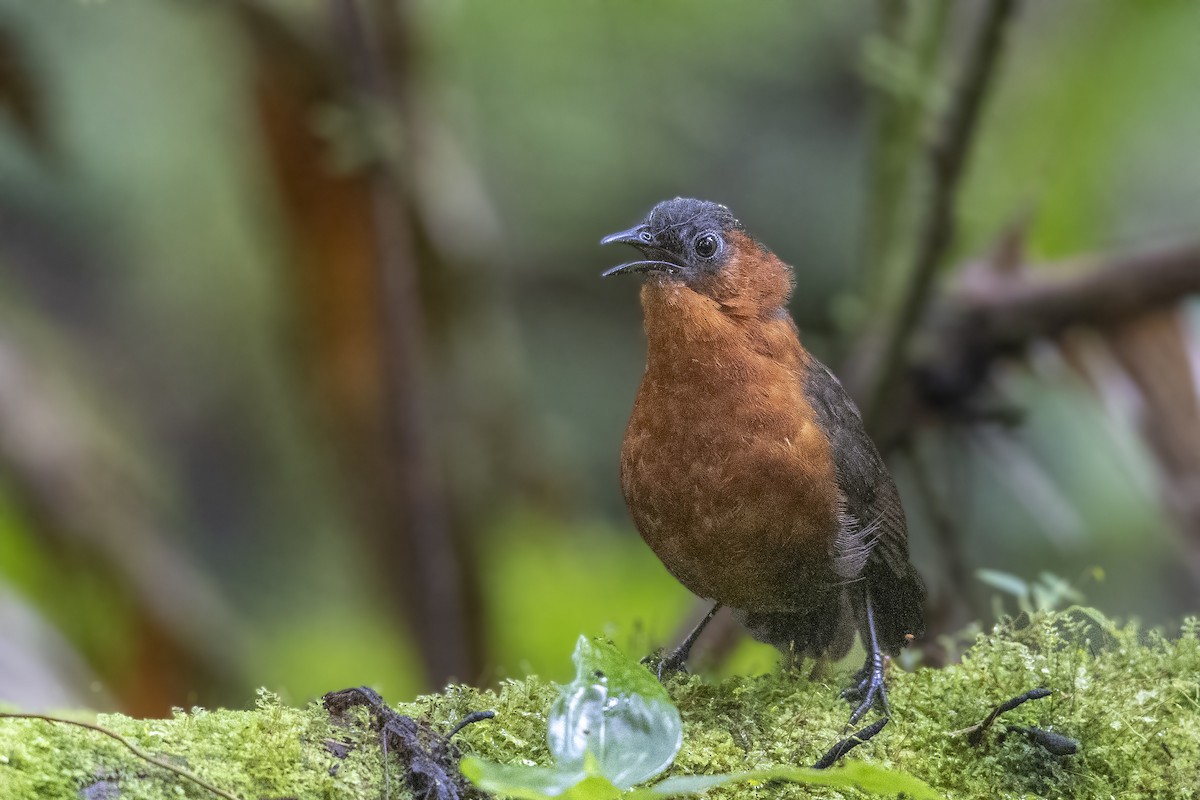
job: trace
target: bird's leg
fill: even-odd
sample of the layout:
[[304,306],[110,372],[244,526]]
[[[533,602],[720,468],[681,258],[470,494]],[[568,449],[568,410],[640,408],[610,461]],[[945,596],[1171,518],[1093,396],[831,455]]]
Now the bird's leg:
[[692,647],[703,631],[722,607],[722,603],[717,602],[708,613],[696,626],[680,645],[668,655],[662,658],[658,664],[657,675],[660,681],[673,672],[679,672],[686,671],[686,663]]
[[870,593],[865,594],[865,606],[867,621],[867,643],[868,653],[864,666],[854,677],[855,684],[842,692],[842,696],[852,702],[861,701],[852,714],[849,724],[854,725],[873,707],[878,707],[886,717],[891,715],[887,699],[884,678],[884,656],[878,645]]

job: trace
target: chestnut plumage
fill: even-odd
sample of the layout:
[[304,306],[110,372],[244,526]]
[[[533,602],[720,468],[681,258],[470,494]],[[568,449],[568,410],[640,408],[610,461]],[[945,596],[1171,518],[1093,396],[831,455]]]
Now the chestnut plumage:
[[[724,205],[679,197],[655,206],[640,225],[604,238],[603,242],[632,244],[644,257],[609,270],[605,275],[644,273],[641,295],[647,341],[647,363],[621,450],[621,487],[637,529],[670,572],[695,594],[730,607],[753,636],[790,654],[837,658],[847,653],[857,630],[868,651],[867,663],[847,695],[858,704],[853,721],[875,706],[887,711],[882,659],[922,632],[923,584],[909,560],[905,519],[897,490],[851,399],[831,372],[804,349],[786,305],[794,283],[791,269],[749,234]],[[694,636],[673,657],[681,663]]]

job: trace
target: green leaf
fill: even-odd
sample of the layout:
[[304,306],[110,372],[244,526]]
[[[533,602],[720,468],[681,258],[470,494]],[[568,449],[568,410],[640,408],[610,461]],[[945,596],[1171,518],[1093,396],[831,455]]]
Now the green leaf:
[[587,777],[581,770],[568,770],[551,767],[529,766],[518,764],[499,764],[476,758],[464,758],[459,765],[462,773],[477,786],[489,792],[523,800],[540,800],[553,797],[572,796],[565,794]]
[[613,785],[609,780],[599,775],[590,775],[569,789],[565,796],[569,800],[611,800],[623,796],[623,790]]
[[577,677],[563,689],[563,693],[551,708],[548,732],[549,747],[559,768],[603,776],[618,788],[627,789],[659,774],[671,764],[682,743],[682,722],[665,689],[646,668],[625,656],[610,643],[580,636],[573,658]]
[[464,758],[460,765],[461,772],[478,787],[492,793],[522,800],[546,800],[550,798],[561,798],[565,800],[614,800],[624,792],[601,775],[586,775],[578,771],[562,770],[558,768],[520,765],[503,765],[476,758]]
[[982,582],[1005,593],[1023,599],[1028,597],[1030,593],[1030,587],[1028,583],[1019,577],[1005,572],[987,569],[978,569],[975,576]]
[[1037,605],[1038,610],[1056,610],[1066,602],[1075,603],[1083,603],[1084,596],[1065,579],[1047,571],[1040,572],[1038,583],[1034,585],[1035,597],[1037,597],[1040,586],[1042,591],[1042,602]]
[[942,796],[923,781],[905,772],[859,761],[851,761],[840,767],[823,770],[798,767],[782,767],[766,770],[710,776],[696,775],[670,777],[653,786],[624,796],[628,800],[645,800],[687,794],[696,794],[718,786],[745,781],[765,782],[775,780],[782,780],[809,785],[835,787],[853,787],[869,793],[892,796],[902,793],[913,800],[941,800]]

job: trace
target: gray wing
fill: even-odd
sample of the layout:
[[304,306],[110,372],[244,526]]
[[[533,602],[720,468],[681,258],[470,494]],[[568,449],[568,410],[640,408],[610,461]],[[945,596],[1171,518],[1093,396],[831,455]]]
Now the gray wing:
[[805,376],[805,394],[822,428],[829,433],[838,481],[843,497],[842,524],[836,544],[835,561],[837,570],[847,581],[862,582],[871,596],[880,630],[881,645],[893,652],[906,641],[908,633],[918,637],[923,631],[924,586],[909,559],[905,518],[898,491],[879,452],[865,431],[859,411],[839,381],[827,367],[812,357]]

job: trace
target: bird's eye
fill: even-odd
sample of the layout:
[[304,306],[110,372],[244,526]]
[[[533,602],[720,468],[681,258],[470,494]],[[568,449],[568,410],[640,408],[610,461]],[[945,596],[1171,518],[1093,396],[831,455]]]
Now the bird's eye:
[[702,234],[695,239],[694,248],[696,253],[701,257],[706,259],[712,257],[717,251],[719,247],[719,241],[716,235],[710,232]]
[[642,231],[639,235],[640,240],[647,243],[651,242],[653,238],[652,234],[648,231]]

